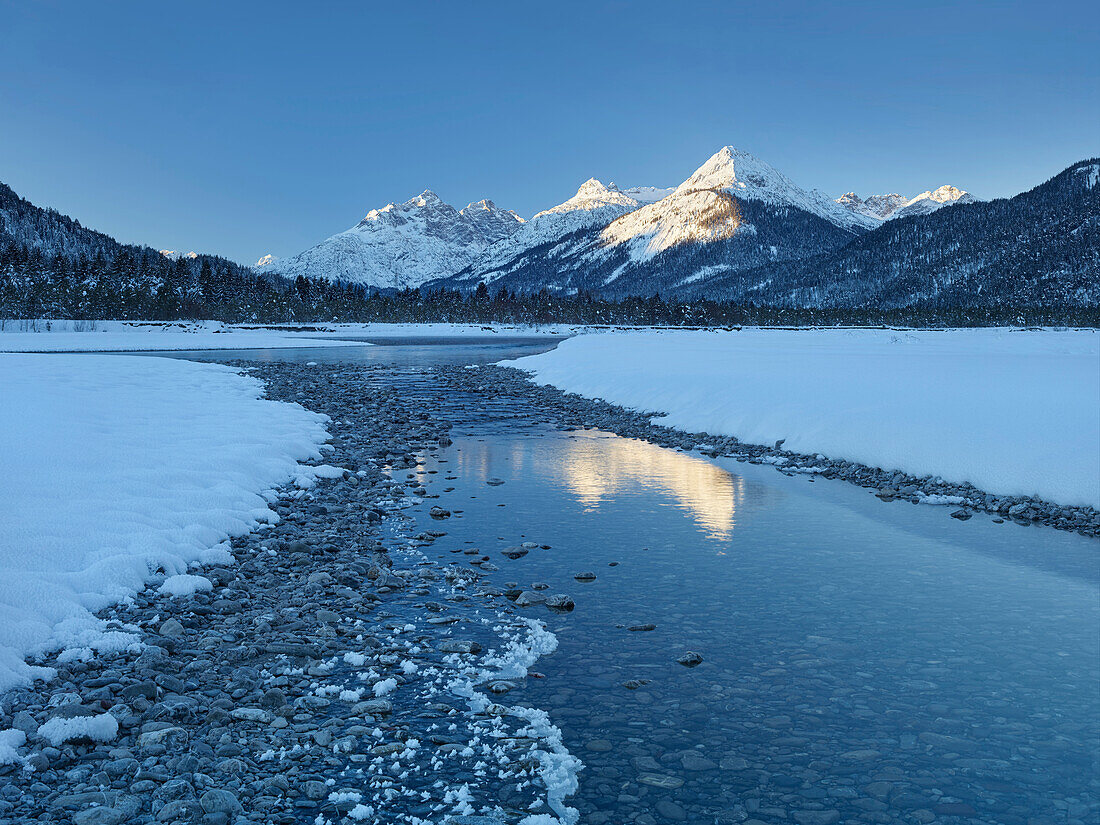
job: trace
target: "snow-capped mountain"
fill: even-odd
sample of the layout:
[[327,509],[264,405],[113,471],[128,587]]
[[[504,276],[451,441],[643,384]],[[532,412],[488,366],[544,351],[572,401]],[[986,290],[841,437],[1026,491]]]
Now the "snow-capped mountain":
[[720,274],[704,283],[685,287],[680,296],[690,299],[702,295],[786,306],[811,307],[836,306],[894,308],[927,304],[1002,308],[1091,306],[1100,300],[1100,160],[1092,159],[1075,164],[1034,189],[1009,198],[975,202],[965,209],[944,209],[944,205],[964,203],[962,190],[939,192],[944,201],[925,196],[909,202],[941,204],[901,221],[891,220],[840,248],[811,258],[772,263],[751,270]]
[[192,251],[184,253],[184,252],[173,250],[159,250],[159,253],[166,258],[172,260],[176,260],[183,258],[193,260],[199,257],[198,253]]
[[926,191],[914,197],[904,206],[899,208],[889,216],[891,219],[931,213],[945,206],[974,203],[976,199],[969,193],[950,185],[944,185],[933,191]]
[[864,200],[853,192],[846,193],[834,201],[854,213],[867,216],[879,221],[922,214],[928,214],[944,206],[977,202],[970,193],[950,185],[944,185],[933,191],[926,191],[912,198],[898,194],[880,195],[873,195]]
[[[513,234],[488,248],[471,264],[469,281],[481,281],[480,273],[498,271],[516,257],[569,236],[589,230],[602,228],[617,218],[642,206],[642,201],[629,196],[612,184],[606,185],[593,177],[581,185],[574,196],[556,206],[538,213]],[[661,191],[646,187],[646,194]]]
[[874,225],[866,216],[854,213],[817,191],[802,189],[773,167],[753,155],[726,145],[712,156],[675,190],[674,196],[699,190],[719,190],[738,198],[754,200],[774,205],[793,206],[820,217],[839,227],[847,229],[870,228]]
[[498,208],[488,199],[457,210],[426,189],[422,194],[401,204],[392,203],[380,209],[371,210],[356,226],[331,237],[293,257],[275,262],[267,269],[290,278],[300,275],[385,289],[417,287],[431,280],[463,269],[488,247],[517,231],[525,223],[515,212]]
[[281,259],[271,254],[266,254],[258,259],[253,266],[254,269],[271,269],[274,264],[278,262]]
[[484,200],[457,211],[428,190],[407,202],[373,210],[358,224],[289,259],[264,258],[257,262],[256,269],[292,278],[301,275],[386,289],[401,289],[429,284],[467,289],[483,282],[525,292],[590,290],[611,294],[647,294],[697,286],[739,271],[830,252],[889,219],[931,212],[947,204],[971,202],[972,196],[950,185],[910,198],[897,194],[871,196],[864,201],[852,192],[834,200],[817,191],[805,189],[755,155],[725,145],[675,188],[637,187],[625,190],[592,177],[569,199],[537,214],[529,222]]
[[851,210],[868,216],[880,221],[887,219],[898,209],[909,203],[910,198],[896,193],[885,195],[873,195],[864,200],[853,192],[849,192],[836,199],[836,202]]
[[[577,222],[564,231],[527,236],[528,228],[510,238],[507,254],[486,255],[445,283],[466,288],[478,282],[495,283],[520,291],[535,291],[544,287],[558,291],[597,290],[606,294],[649,294],[710,277],[715,274],[832,250],[878,223],[874,218],[852,212],[819,193],[802,189],[769,165],[749,153],[727,146],[718,151],[672,192],[655,201],[630,209],[627,193],[605,187],[598,191],[590,180],[575,197],[558,208]],[[586,201],[587,186],[599,200],[615,196],[613,203],[585,213],[568,206]],[[615,218],[603,223],[608,214]]]
[[532,221],[537,221],[542,217],[552,215],[561,215],[582,212],[590,212],[611,206],[630,210],[638,208],[642,203],[641,199],[634,198],[621,191],[614,183],[606,185],[594,178],[590,178],[581,185],[574,196],[557,206],[536,214]]

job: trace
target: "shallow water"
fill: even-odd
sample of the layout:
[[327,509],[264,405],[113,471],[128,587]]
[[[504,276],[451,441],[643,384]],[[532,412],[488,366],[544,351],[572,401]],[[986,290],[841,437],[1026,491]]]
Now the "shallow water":
[[[538,581],[575,598],[576,611],[560,617],[537,605],[522,612],[544,619],[559,638],[559,650],[535,665],[547,678],[532,678],[507,698],[549,710],[571,750],[586,762],[577,803],[585,822],[623,822],[647,812],[658,821],[737,821],[744,816],[805,822],[964,819],[999,823],[1093,821],[1100,713],[1100,609],[1095,541],[1051,530],[994,524],[987,516],[959,524],[939,508],[880,502],[867,491],[837,482],[787,477],[770,468],[711,461],[600,432],[560,433],[541,428],[504,434],[501,424],[474,427],[420,469],[429,489],[455,488],[435,502],[456,512],[435,550],[441,559],[475,545],[501,567],[490,579],[528,589]],[[552,545],[512,561],[499,550],[525,541]],[[702,654],[703,664],[689,669],[675,660],[690,650]],[[573,580],[583,570],[598,574],[591,584]],[[632,691],[623,685],[629,680],[650,680]]]
[[[547,709],[570,750],[586,762],[575,803],[585,823],[736,822],[979,822],[1028,825],[1097,822],[1100,806],[1100,568],[1096,541],[1051,529],[994,523],[986,514],[959,523],[943,508],[879,501],[870,491],[837,481],[785,476],[771,467],[705,459],[596,431],[561,432],[539,423],[530,408],[513,410],[443,390],[410,369],[428,363],[486,363],[538,345],[497,343],[267,352],[270,359],[357,361],[361,357],[401,366],[397,385],[424,397],[426,409],[455,421],[454,445],[427,455],[414,475],[434,495],[410,511],[423,528],[448,532],[423,554],[440,562],[466,565],[475,546],[501,568],[485,577],[501,587],[541,584],[575,599],[575,611],[558,615],[537,604],[519,612],[543,620],[558,637],[559,649],[534,665],[540,673],[520,681],[504,701]],[[526,541],[549,545],[512,561],[499,551]],[[703,663],[689,669],[675,661],[691,650]],[[197,354],[212,360],[250,356],[241,351]],[[428,517],[436,504],[454,513],[443,522]],[[597,574],[589,584],[574,579],[582,570]]]

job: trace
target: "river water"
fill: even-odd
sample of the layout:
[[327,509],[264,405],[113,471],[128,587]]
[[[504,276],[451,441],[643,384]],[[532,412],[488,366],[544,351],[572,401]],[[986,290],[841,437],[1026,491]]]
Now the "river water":
[[[943,508],[879,501],[869,491],[840,482],[787,476],[770,467],[704,458],[597,431],[569,432],[548,427],[534,409],[501,410],[476,397],[446,393],[416,369],[434,364],[486,363],[548,348],[552,342],[495,341],[362,348],[267,351],[263,358],[395,365],[393,380],[455,426],[452,446],[424,455],[414,475],[433,496],[409,511],[423,528],[447,531],[425,554],[444,563],[463,563],[477,549],[500,569],[484,577],[501,588],[571,596],[575,610],[557,614],[538,604],[520,609],[556,634],[559,646],[507,695],[507,701],[545,709],[585,768],[572,801],[585,823],[770,822],[829,825],[834,822],[978,822],[1027,825],[1100,822],[1100,567],[1096,541],[1046,528],[993,523],[987,515],[959,523]],[[164,354],[208,360],[255,357],[238,352]],[[500,552],[525,542],[539,545],[515,560]],[[452,511],[443,523],[428,516],[433,505]],[[703,660],[693,667],[677,662],[689,653]]]

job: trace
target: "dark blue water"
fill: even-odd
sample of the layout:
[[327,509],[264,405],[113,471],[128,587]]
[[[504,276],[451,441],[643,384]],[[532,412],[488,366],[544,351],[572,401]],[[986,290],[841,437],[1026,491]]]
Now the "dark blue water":
[[[733,822],[748,819],[797,823],[975,821],[995,823],[1096,822],[1098,744],[1100,740],[1100,604],[1096,541],[1048,529],[998,525],[982,515],[961,524],[940,508],[881,502],[865,490],[838,482],[786,477],[770,468],[710,461],[604,433],[564,433],[479,425],[423,465],[420,476],[442,505],[456,512],[435,551],[441,560],[469,557],[450,552],[476,546],[500,568],[491,581],[571,595],[577,609],[563,616],[536,605],[520,611],[544,620],[559,638],[559,650],[536,665],[546,678],[531,678],[508,699],[548,709],[570,747],[587,764],[576,801],[584,822]],[[499,551],[526,541],[551,545],[511,561]],[[703,663],[690,669],[676,661],[688,651],[702,655]],[[596,572],[594,583],[577,582],[577,572]]]

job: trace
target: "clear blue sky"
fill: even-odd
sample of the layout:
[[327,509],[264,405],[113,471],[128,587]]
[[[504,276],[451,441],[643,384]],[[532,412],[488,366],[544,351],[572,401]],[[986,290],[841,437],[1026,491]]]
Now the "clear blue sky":
[[590,175],[628,185],[676,185],[724,143],[752,151],[807,188],[839,193],[917,192],[949,182],[988,198],[1028,189],[1082,157],[1100,154],[1100,13],[1096,2],[791,3],[598,2],[488,3],[80,2],[0,0],[0,179],[37,204],[52,206],[124,241],[218,253],[249,264],[266,251],[287,256],[352,225],[369,209],[431,189],[457,207],[486,196],[525,216],[566,199]]

